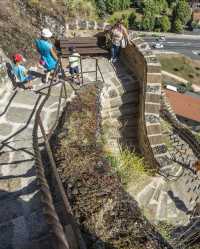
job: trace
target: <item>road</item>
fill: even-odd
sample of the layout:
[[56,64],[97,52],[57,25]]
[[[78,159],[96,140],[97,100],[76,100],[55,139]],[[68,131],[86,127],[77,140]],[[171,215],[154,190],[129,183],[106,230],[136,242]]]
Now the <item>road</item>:
[[[166,40],[161,42],[164,46],[164,48],[160,49],[159,50],[164,51],[171,51],[183,54],[191,58],[191,59],[200,60],[200,55],[197,54],[200,54],[200,41],[199,39],[183,38],[173,38],[165,37]],[[149,43],[152,48],[153,43],[157,42],[156,41],[156,37],[144,37],[143,39]],[[152,49],[154,50],[158,50],[158,49]]]

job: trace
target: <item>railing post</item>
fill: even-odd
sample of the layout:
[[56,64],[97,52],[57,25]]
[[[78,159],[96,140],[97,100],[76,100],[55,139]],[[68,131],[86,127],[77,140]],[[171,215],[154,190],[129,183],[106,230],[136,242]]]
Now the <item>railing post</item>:
[[98,59],[96,57],[96,81],[97,83],[98,75]]
[[80,68],[82,81],[82,86],[83,84],[83,74],[82,63],[82,59],[80,55]]

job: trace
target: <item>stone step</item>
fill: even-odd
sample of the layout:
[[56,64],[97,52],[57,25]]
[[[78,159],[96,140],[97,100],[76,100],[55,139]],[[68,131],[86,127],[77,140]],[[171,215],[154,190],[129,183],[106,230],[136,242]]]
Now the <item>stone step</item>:
[[192,209],[192,207],[190,201],[190,197],[189,197],[187,192],[183,184],[180,183],[180,185],[177,181],[175,182],[171,182],[171,190],[169,194],[172,200],[174,200],[176,203],[177,208],[178,208],[186,213],[188,211]]
[[156,213],[156,220],[158,221],[162,221],[167,220],[167,200],[168,196],[166,192],[167,191],[161,191],[161,192],[159,196],[157,208]]
[[156,189],[156,184],[155,180],[154,180],[144,187],[144,189],[137,194],[136,199],[138,202],[140,206],[145,207],[148,205]]
[[0,223],[5,222],[13,219],[23,215],[25,216],[29,216],[29,214],[41,208],[41,203],[39,193],[37,192],[30,191],[30,193],[23,194],[23,192],[18,191],[18,193],[14,193],[13,196],[9,195],[5,196],[4,197],[0,199],[1,204],[0,207]]
[[150,199],[149,203],[150,205],[153,204],[158,204],[159,199],[161,192],[163,189],[163,182],[161,181],[160,183],[159,181],[154,192],[151,199]]
[[44,219],[43,213],[39,212],[34,212],[29,215],[30,216],[24,217],[26,216],[20,216],[15,218],[11,220],[0,224],[0,249],[10,248],[15,249],[24,249],[31,248],[35,249],[38,247],[32,247],[32,242],[35,241],[39,240],[40,238],[45,236],[49,233],[49,229]]
[[53,238],[49,233],[48,235],[44,236],[43,236],[37,240],[35,240],[31,241],[31,245],[30,245],[29,249],[54,249]]

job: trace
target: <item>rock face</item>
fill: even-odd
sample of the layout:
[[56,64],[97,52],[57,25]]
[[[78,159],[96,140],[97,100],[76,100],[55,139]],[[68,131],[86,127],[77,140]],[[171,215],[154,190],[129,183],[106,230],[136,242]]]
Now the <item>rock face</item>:
[[34,56],[32,48],[32,43],[34,38],[39,34],[40,30],[44,27],[49,27],[56,36],[60,36],[64,32],[65,28],[65,23],[63,15],[64,9],[63,5],[59,3],[56,4],[57,8],[54,9],[51,1],[40,1],[46,4],[42,6],[39,0],[37,4],[31,4],[30,5],[31,1],[23,0],[8,0],[6,1],[1,1],[0,16],[0,44],[4,51],[9,55],[11,55],[16,52],[21,52],[25,56]]

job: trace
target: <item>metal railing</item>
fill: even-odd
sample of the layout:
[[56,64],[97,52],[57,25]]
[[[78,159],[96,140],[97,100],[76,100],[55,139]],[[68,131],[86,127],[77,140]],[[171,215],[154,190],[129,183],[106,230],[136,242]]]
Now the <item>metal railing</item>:
[[[45,147],[49,160],[50,167],[55,181],[60,194],[64,212],[68,221],[68,226],[70,225],[72,230],[74,234],[74,239],[77,239],[78,243],[80,249],[86,249],[85,244],[80,234],[79,228],[74,221],[72,211],[67,197],[56,167],[56,165],[51,148],[50,143],[50,139],[58,123],[61,110],[61,100],[63,97],[63,92],[67,103],[67,91],[65,83],[66,78],[65,77],[64,70],[62,64],[61,58],[59,58],[59,61],[55,70],[49,86],[48,91],[44,98],[40,104],[38,109],[36,113],[34,126],[33,131],[33,146],[35,157],[35,162],[36,172],[41,194],[41,198],[43,206],[44,213],[47,223],[50,227],[53,236],[54,248],[59,249],[69,249],[76,248],[72,244],[71,238],[66,237],[66,231],[67,227],[64,228],[61,224],[53,202],[52,194],[45,175],[45,171],[39,146],[38,137],[38,132],[40,128],[44,141]],[[54,80],[59,73],[61,73],[62,79],[57,110],[56,119],[51,128],[48,135],[46,134],[44,126],[42,122],[41,115],[42,110],[49,97],[51,96],[51,92]],[[102,81],[104,81],[98,62],[98,58],[91,58],[95,60],[95,71],[91,71],[83,72],[82,62],[82,58],[80,58],[80,62],[82,81],[83,84],[83,73],[96,73],[95,80],[97,83],[98,77],[98,72],[100,73]],[[79,97],[78,93],[71,83],[69,82],[72,88]]]

